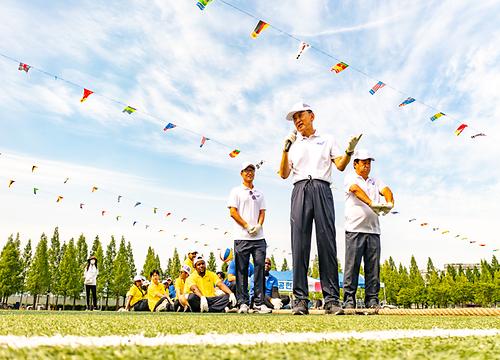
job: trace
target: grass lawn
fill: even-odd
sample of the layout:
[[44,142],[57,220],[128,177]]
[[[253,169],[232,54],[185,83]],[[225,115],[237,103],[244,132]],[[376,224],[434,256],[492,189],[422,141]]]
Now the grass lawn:
[[[0,335],[69,335],[90,336],[142,334],[149,336],[190,333],[202,334],[211,333],[306,332],[362,331],[400,329],[500,329],[500,317],[452,316],[441,317],[429,316],[395,316],[389,315],[361,316],[306,316],[276,315],[204,314],[80,312],[34,312],[0,311]],[[284,345],[264,344],[252,346],[163,346],[154,348],[134,346],[99,348],[42,347],[31,349],[20,349],[0,348],[0,358],[66,358],[83,357],[92,359],[113,358],[149,358],[158,356],[162,358],[181,359],[196,357],[196,359],[253,359],[265,357],[269,359],[308,359],[312,358],[331,359],[386,359],[391,358],[446,359],[455,358],[500,359],[500,336],[466,337],[405,339],[380,341],[356,340],[325,341],[311,344],[288,344]]]

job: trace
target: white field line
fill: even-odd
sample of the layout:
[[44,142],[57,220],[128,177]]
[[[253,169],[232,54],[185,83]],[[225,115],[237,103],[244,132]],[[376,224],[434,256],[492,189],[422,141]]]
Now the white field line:
[[59,335],[51,336],[16,336],[12,335],[0,336],[0,346],[14,348],[31,348],[43,346],[72,347],[84,346],[93,347],[140,346],[185,345],[214,345],[218,346],[299,343],[313,343],[317,342],[354,339],[375,341],[399,339],[435,337],[444,337],[492,336],[500,335],[500,329],[441,329],[435,328],[420,330],[392,330],[357,332],[327,332],[317,333],[313,332],[293,333],[219,334],[209,334],[199,335],[193,334],[163,335],[155,337],[146,337],[142,335],[116,336],[63,336]]

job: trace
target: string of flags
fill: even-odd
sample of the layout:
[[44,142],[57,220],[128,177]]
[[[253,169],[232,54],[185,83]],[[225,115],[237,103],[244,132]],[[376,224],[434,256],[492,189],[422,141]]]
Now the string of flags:
[[[218,0],[223,4],[232,8],[247,16],[259,20],[250,36],[253,38],[257,38],[263,30],[270,26],[279,32],[299,42],[299,47],[296,56],[297,61],[308,49],[313,48],[327,57],[338,60],[336,57],[321,49],[310,45],[311,44],[305,42],[293,35],[281,29],[270,24],[270,23],[258,18],[258,17],[246,10],[244,10],[235,5],[224,0]],[[331,72],[335,72],[337,74],[347,69],[350,65],[344,61],[339,61],[330,68]],[[400,103],[398,107],[403,107],[417,101],[428,108],[433,109],[435,108],[421,101],[419,101],[412,97],[408,97]],[[388,85],[382,81],[378,81],[368,92],[373,95],[379,90]],[[449,116],[442,112],[438,112],[430,118],[432,122],[443,116]],[[373,79],[369,74],[361,70],[351,66],[357,72],[368,78]],[[465,127],[457,129],[455,132],[456,136],[460,135],[467,125]],[[405,93],[391,86],[395,90],[402,94]],[[201,8],[199,4],[201,0],[197,4],[203,11],[205,4]],[[478,135],[470,137],[474,140]],[[482,135],[485,136],[484,133],[477,133]]]
[[[34,69],[43,74],[52,77],[56,80],[61,80],[73,86],[81,88],[84,91],[80,100],[81,103],[86,102],[92,94],[98,95],[110,101],[123,106],[122,112],[131,115],[135,113],[141,113],[163,123],[164,120],[145,111],[140,111],[136,108],[130,105],[124,104],[120,101],[97,93],[94,91],[90,90],[86,87],[80,85],[56,75],[42,69],[39,69],[25,63],[20,62],[7,55],[0,53],[0,56],[6,59],[19,64],[18,69],[27,73],[29,70]],[[205,136],[187,128],[181,127],[185,130],[193,134],[202,136],[202,141],[200,148],[205,144],[206,140],[210,140],[222,146],[233,149],[234,147]],[[171,122],[170,122],[162,129],[165,131],[173,129],[180,126]],[[211,1],[206,1],[206,3],[210,2]]]
[[[456,234],[454,237],[463,241],[464,241],[468,240],[469,244],[474,244],[476,243],[481,247],[486,247],[487,245],[486,243],[482,242],[478,243],[474,240],[469,240],[469,238],[460,234]],[[431,227],[433,232],[441,232],[441,235],[446,235],[451,233],[451,231],[447,229],[441,229],[441,228],[437,226],[433,226]],[[416,218],[411,218],[407,220],[410,223],[416,222],[415,223],[420,225],[421,228],[425,228],[429,226],[430,225],[428,222],[424,222],[418,223]],[[391,211],[391,214],[399,214],[399,212],[397,211]],[[492,251],[496,251],[495,249]]]
[[[55,198],[55,203],[62,203],[64,200],[64,196],[59,194],[59,195],[54,194]],[[103,209],[98,211],[102,217],[106,217],[111,215],[108,210]],[[17,182],[13,179],[8,179],[8,188],[12,188]],[[98,187],[94,185],[89,189],[92,194],[98,190],[103,191]],[[40,188],[35,186],[31,189],[33,189],[33,195],[38,195],[40,191]],[[157,207],[152,207],[153,214],[164,213]],[[149,224],[142,223],[146,230],[154,230],[154,228]],[[123,215],[114,215],[114,220],[119,221],[123,219]],[[137,200],[132,208],[135,208],[144,204]],[[183,216],[179,223],[188,223],[188,218]],[[79,209],[84,210],[85,204],[84,202],[79,202]],[[132,226],[134,227],[140,223],[139,220],[132,220]],[[164,211],[165,215],[165,218],[167,218],[173,214],[169,211]],[[117,196],[117,203],[120,203],[123,198],[122,194]],[[214,226],[211,228],[215,231],[220,231],[220,228],[218,226]],[[165,228],[157,228],[158,232],[165,232]],[[228,231],[224,231],[223,234],[225,236],[231,233]],[[64,185],[68,182],[69,178],[64,179]],[[33,165],[32,168],[38,169],[38,165]],[[207,227],[207,224],[203,223],[199,225],[202,226]],[[53,194],[50,192],[44,191],[45,194]],[[189,236],[183,239],[185,240],[189,240]],[[173,234],[173,238],[177,236],[176,234]],[[209,246],[206,243],[205,246]]]

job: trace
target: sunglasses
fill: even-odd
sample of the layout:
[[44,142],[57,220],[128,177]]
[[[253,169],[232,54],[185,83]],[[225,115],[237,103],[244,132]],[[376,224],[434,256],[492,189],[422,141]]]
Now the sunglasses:
[[254,201],[255,200],[257,199],[253,192],[250,190],[249,189],[249,193]]
[[265,265],[273,265],[269,262],[265,262]]

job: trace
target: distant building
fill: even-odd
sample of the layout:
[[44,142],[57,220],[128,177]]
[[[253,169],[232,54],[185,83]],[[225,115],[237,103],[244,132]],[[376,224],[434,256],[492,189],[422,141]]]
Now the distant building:
[[450,266],[456,270],[457,272],[461,267],[463,271],[464,271],[468,269],[473,270],[474,268],[475,267],[480,268],[480,264],[478,263],[468,263],[470,264],[462,263],[451,263],[449,264],[445,264],[444,267],[443,271],[446,272],[446,269]]

